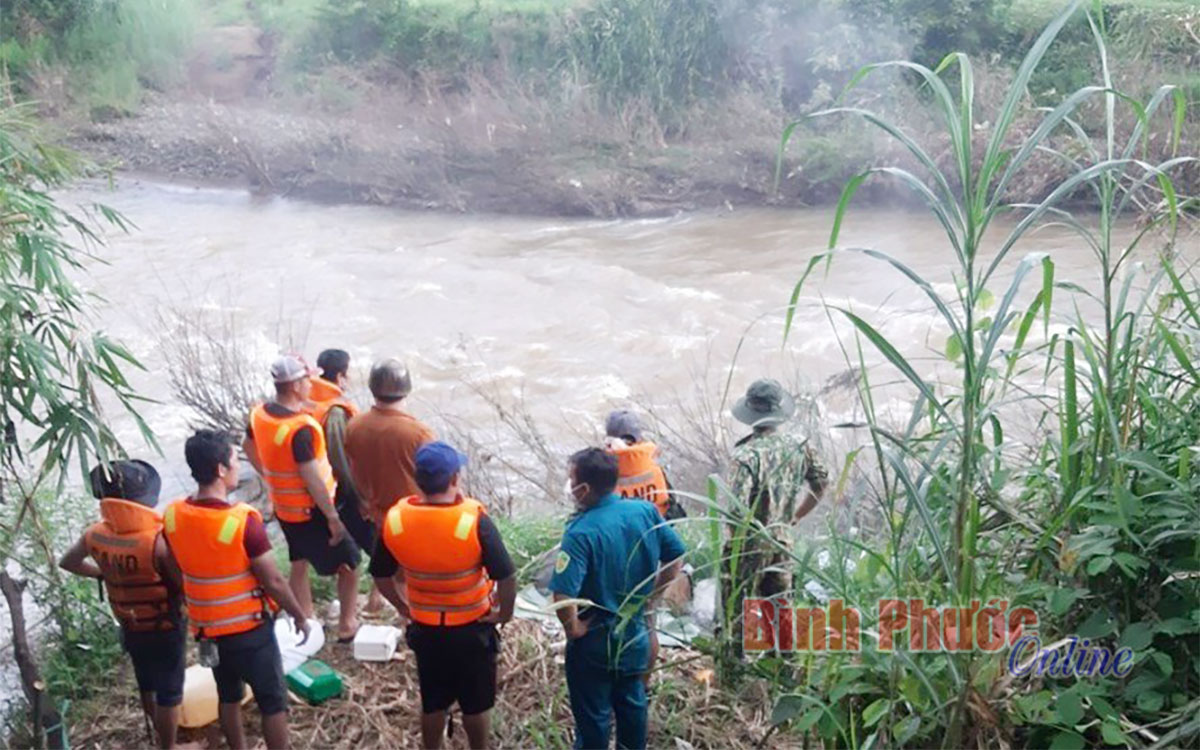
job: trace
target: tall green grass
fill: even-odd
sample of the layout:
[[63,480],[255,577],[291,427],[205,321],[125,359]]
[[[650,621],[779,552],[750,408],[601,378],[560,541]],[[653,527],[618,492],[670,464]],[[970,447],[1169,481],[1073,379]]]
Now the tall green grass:
[[[828,252],[811,259],[792,296],[786,323],[816,273],[847,253],[865,255],[901,273],[927,298],[946,337],[946,356],[957,365],[955,380],[934,383],[922,373],[901,342],[890,341],[875,324],[850,307],[828,306],[829,316],[847,322],[853,335],[843,343],[847,363],[861,371],[860,401],[870,427],[870,439],[850,453],[846,472],[864,472],[859,499],[878,505],[879,533],[852,536],[833,527],[829,540],[832,565],[813,564],[812,547],[787,551],[798,570],[869,614],[879,598],[919,599],[951,606],[1002,598],[1041,612],[1043,645],[1070,633],[1139,652],[1130,680],[1027,683],[1005,677],[1000,658],[974,653],[881,654],[867,645],[863,655],[808,655],[798,661],[770,657],[757,664],[781,695],[774,720],[838,746],[1081,746],[1111,744],[1175,746],[1200,735],[1196,714],[1200,588],[1195,519],[1200,516],[1200,477],[1193,462],[1200,438],[1200,381],[1195,363],[1200,352],[1200,286],[1191,259],[1174,248],[1184,217],[1171,175],[1196,161],[1182,154],[1157,165],[1142,158],[1154,124],[1178,147],[1183,99],[1169,86],[1140,102],[1113,89],[1102,14],[1075,3],[1057,16],[1033,43],[997,113],[977,112],[973,68],[967,56],[951,54],[935,70],[904,60],[866,67],[851,85],[891,67],[920,79],[951,153],[939,160],[886,115],[842,106],[812,117],[855,116],[881,129],[901,145],[920,170],[878,166],[850,179],[835,210]],[[914,191],[943,229],[956,295],[946,295],[918,269],[881,250],[838,246],[849,203],[863,183],[883,176]],[[1100,80],[1064,96],[1024,134],[1013,129],[1027,115],[1029,81],[1065,23],[1081,12],[1092,31]],[[1019,254],[1023,236],[1047,224],[1067,227],[1095,256],[1097,277],[1083,286],[1058,280],[1053,256]],[[1006,189],[1037,154],[1067,163],[1070,174],[1039,204],[1015,204]],[[908,420],[895,424],[876,409],[883,380],[877,359],[911,388],[914,400]],[[1103,134],[1094,139],[1073,118],[1086,102],[1105,112]],[[1096,215],[1074,215],[1063,207],[1084,193],[1100,207]],[[1140,216],[1144,223],[1131,242],[1120,244],[1117,230]],[[1116,124],[1124,108],[1137,122],[1132,133],[1120,137]],[[764,530],[736,517],[732,540]],[[722,565],[734,569],[741,561],[736,543]],[[1026,406],[1044,414],[1034,426],[1024,422]],[[867,622],[865,641],[879,624]]]
[[135,111],[145,89],[162,90],[182,82],[194,32],[200,16],[196,4],[187,0],[120,0],[120,2],[83,3],[62,24],[62,28],[50,34],[48,29],[22,37],[15,35],[0,44],[0,58],[10,75],[19,82],[25,77],[39,75],[40,68],[62,64],[71,70],[71,94],[93,109],[102,108],[120,113]]

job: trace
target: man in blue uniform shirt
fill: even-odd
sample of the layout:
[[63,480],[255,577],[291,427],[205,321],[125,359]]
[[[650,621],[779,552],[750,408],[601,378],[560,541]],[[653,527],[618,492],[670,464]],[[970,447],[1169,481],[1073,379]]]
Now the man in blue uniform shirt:
[[581,512],[567,526],[550,585],[556,601],[581,598],[591,605],[566,605],[557,611],[567,635],[566,676],[576,728],[575,748],[608,748],[611,715],[616,717],[617,748],[642,748],[646,747],[648,704],[644,679],[649,659],[649,644],[644,609],[656,599],[680,570],[685,549],[677,533],[664,523],[656,508],[647,501],[623,500],[614,492],[619,475],[616,458],[594,447],[576,453],[570,460],[571,492]]

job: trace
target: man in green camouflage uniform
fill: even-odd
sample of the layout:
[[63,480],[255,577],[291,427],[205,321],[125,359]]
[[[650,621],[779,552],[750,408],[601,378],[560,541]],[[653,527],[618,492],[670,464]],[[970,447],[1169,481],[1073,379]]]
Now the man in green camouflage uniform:
[[[795,412],[795,400],[775,380],[760,380],[753,383],[732,409],[735,418],[752,427],[752,433],[738,442],[732,455],[730,472],[731,510],[737,521],[725,544],[722,583],[722,603],[733,617],[732,641],[736,642],[735,651],[740,657],[742,601],[746,596],[766,598],[789,594],[792,588],[791,559],[780,547],[791,547],[791,527],[815,507],[827,487],[828,473],[806,440],[778,430]],[[759,522],[751,527],[751,516]]]

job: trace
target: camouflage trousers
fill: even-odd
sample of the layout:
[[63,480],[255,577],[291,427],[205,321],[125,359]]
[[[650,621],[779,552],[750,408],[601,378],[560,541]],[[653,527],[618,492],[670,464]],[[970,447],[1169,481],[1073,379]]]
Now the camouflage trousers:
[[722,652],[727,658],[741,661],[743,654],[744,603],[746,598],[768,599],[780,596],[790,599],[792,588],[792,574],[788,556],[770,544],[752,536],[743,541],[735,566],[733,559],[738,539],[727,540],[723,548],[720,584],[720,602],[717,638]]

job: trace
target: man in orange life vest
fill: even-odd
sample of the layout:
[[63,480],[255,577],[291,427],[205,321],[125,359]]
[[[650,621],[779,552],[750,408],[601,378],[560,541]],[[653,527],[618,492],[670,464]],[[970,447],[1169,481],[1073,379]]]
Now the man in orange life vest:
[[[617,410],[610,413],[606,421],[606,433],[605,450],[617,459],[619,476],[616,491],[623,499],[639,499],[651,502],[665,521],[687,516],[678,500],[671,495],[671,486],[664,470],[656,460],[658,449],[654,443],[645,439],[640,419],[631,410]],[[644,676],[648,684],[660,650],[655,612],[647,608],[647,628],[649,640],[649,665]]]
[[687,516],[680,505],[671,495],[671,485],[663,469],[656,460],[658,449],[654,443],[645,439],[640,419],[634,412],[627,410],[619,410],[611,412],[606,421],[606,450],[617,458],[619,473],[617,493],[626,499],[635,498],[650,501],[664,519],[671,520]]
[[291,566],[289,582],[307,617],[314,615],[308,568],[309,562],[321,576],[336,575],[340,608],[338,640],[343,643],[351,642],[357,630],[357,568],[360,558],[359,549],[341,521],[333,502],[336,484],[327,456],[325,436],[319,423],[306,412],[313,373],[302,360],[294,356],[283,356],[270,367],[276,393],[274,400],[257,406],[252,410],[243,447],[245,454],[265,481],[275,514],[287,542]]
[[273,619],[280,605],[291,615],[303,643],[310,633],[306,615],[272,559],[270,542],[260,513],[247,504],[230,501],[229,494],[238,486],[239,462],[232,440],[223,432],[201,429],[185,442],[185,458],[198,487],[194,495],[169,505],[164,516],[164,534],[181,573],[191,629],[199,642],[202,662],[211,662],[219,699],[219,720],[229,746],[235,750],[246,748],[240,708],[246,684],[250,686],[262,717],[263,737],[269,750],[288,747],[287,696]]
[[[490,710],[495,700],[499,638],[495,625],[512,619],[516,593],[515,568],[496,527],[478,501],[462,496],[458,479],[466,458],[442,441],[423,445],[415,455],[415,478],[421,494],[400,499],[386,512],[370,569],[384,597],[408,620],[407,640],[416,655],[422,702],[422,735],[424,748],[441,748],[447,710],[458,701],[470,748],[487,748]],[[404,594],[398,589],[397,578],[404,583]]]
[[155,510],[162,481],[151,464],[131,459],[94,467],[89,476],[93,494],[100,499],[101,521],[89,527],[60,560],[60,566],[72,574],[103,580],[112,610],[120,625],[123,646],[131,658],[144,712],[153,720],[160,748],[174,747],[184,679],[185,632],[180,609],[181,578],[162,535],[162,519]]
[[[325,435],[327,454],[336,482],[335,505],[345,528],[360,549],[368,552],[374,548],[377,530],[370,518],[370,511],[365,500],[356,488],[345,445],[346,431],[349,422],[358,412],[358,408],[344,395],[349,383],[350,355],[341,349],[325,349],[317,357],[318,375],[311,377],[308,413],[319,422]],[[366,611],[377,613],[382,608],[382,599],[376,587],[372,586]]]

